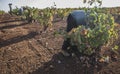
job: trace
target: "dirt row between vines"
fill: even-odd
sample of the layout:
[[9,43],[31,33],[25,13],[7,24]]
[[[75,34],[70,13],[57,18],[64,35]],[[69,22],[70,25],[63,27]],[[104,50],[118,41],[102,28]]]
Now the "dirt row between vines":
[[4,22],[5,18],[4,20],[1,20],[0,27],[0,74],[120,74],[120,60],[117,61],[105,66],[102,68],[98,70],[93,68],[90,68],[82,67],[77,58],[73,57],[64,57],[61,53],[61,48],[63,41],[64,40],[62,35],[58,34],[55,34],[55,32],[57,32],[64,31],[66,26],[66,22],[65,20],[59,21],[54,23],[53,27],[48,29],[46,32],[42,32],[42,27],[36,23],[30,24],[29,24],[25,21],[16,21],[11,19],[11,16],[8,20],[7,18],[7,22]]

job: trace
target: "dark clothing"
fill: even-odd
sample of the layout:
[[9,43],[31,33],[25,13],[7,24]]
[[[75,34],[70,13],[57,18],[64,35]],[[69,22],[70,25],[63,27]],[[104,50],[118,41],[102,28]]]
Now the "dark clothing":
[[[86,25],[85,21],[86,19],[86,18],[85,14],[86,16],[85,11],[80,10],[76,10],[71,13],[69,15],[67,19],[67,25],[66,32],[70,32],[73,28],[76,28],[80,25]],[[72,46],[70,44],[70,39],[69,38],[65,40],[64,40],[62,48],[63,50],[67,51],[67,48]],[[73,48],[77,49],[76,48],[75,45]]]
[[86,25],[85,19],[86,21],[86,16],[85,11],[81,10],[76,10],[71,13],[69,15],[67,19],[67,32],[71,31],[72,29],[78,27],[80,25]]
[[76,23],[74,18],[73,18],[71,14],[70,14],[67,19],[67,25],[66,32],[70,32],[72,29],[77,27],[77,23]]
[[19,11],[19,15],[22,15],[23,13],[23,8],[20,8]]
[[85,19],[86,21],[86,16],[85,11],[81,10],[76,10],[72,12],[71,15],[75,21],[75,23],[77,26],[82,25],[86,25]]

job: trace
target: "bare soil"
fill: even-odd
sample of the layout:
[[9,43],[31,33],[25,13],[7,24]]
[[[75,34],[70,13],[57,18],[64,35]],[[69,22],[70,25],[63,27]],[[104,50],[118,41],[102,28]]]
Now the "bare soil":
[[66,26],[66,21],[64,20],[59,21],[52,23],[54,24],[52,27],[48,28],[48,30],[44,32],[43,33],[42,28],[39,24],[35,23],[30,24],[25,21],[21,21],[18,17],[7,15],[9,14],[5,14],[0,16],[0,74],[120,74],[120,55],[118,55],[118,60],[114,62],[113,61],[109,64],[104,64],[100,67],[97,69],[91,66],[90,68],[85,67],[79,62],[78,58],[74,57],[64,57],[61,53],[61,47],[64,39],[62,35],[61,34],[57,34],[57,32],[64,31]]

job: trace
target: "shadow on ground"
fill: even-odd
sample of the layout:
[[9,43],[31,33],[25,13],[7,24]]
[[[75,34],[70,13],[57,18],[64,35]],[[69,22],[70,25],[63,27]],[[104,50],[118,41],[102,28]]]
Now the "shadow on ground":
[[20,21],[22,20],[19,19],[15,19],[17,20],[9,20],[0,22],[0,24],[13,22]]
[[16,27],[23,26],[29,24],[26,22],[22,23],[17,25],[17,24],[8,25],[0,27],[0,30],[4,29],[8,29]]
[[82,67],[80,63],[77,59],[78,58],[69,57],[65,57],[60,53],[56,54],[55,54],[50,61],[46,63],[41,67],[39,68],[35,71],[30,74],[94,74],[94,69],[92,67],[88,68],[86,67]]
[[30,39],[36,36],[37,35],[39,34],[35,32],[30,32],[29,34],[21,36],[19,36],[6,40],[4,40],[0,41],[0,48],[3,47],[16,43],[29,39]]

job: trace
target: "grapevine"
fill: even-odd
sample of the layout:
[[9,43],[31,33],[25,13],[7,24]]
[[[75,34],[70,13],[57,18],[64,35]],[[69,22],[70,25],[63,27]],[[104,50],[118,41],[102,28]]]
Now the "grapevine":
[[92,54],[97,52],[95,51],[100,51],[102,46],[109,45],[113,44],[116,39],[118,38],[117,31],[115,29],[114,18],[109,14],[107,15],[103,13],[97,13],[95,10],[91,9],[93,10],[86,11],[86,13],[90,12],[89,13],[87,16],[86,20],[87,24],[86,26],[82,25],[81,25],[77,28],[73,28],[75,29],[71,30],[71,32],[67,34],[67,38],[70,38],[71,40],[71,42],[70,42],[72,46],[77,46],[78,51],[81,53],[88,55],[92,55]]

